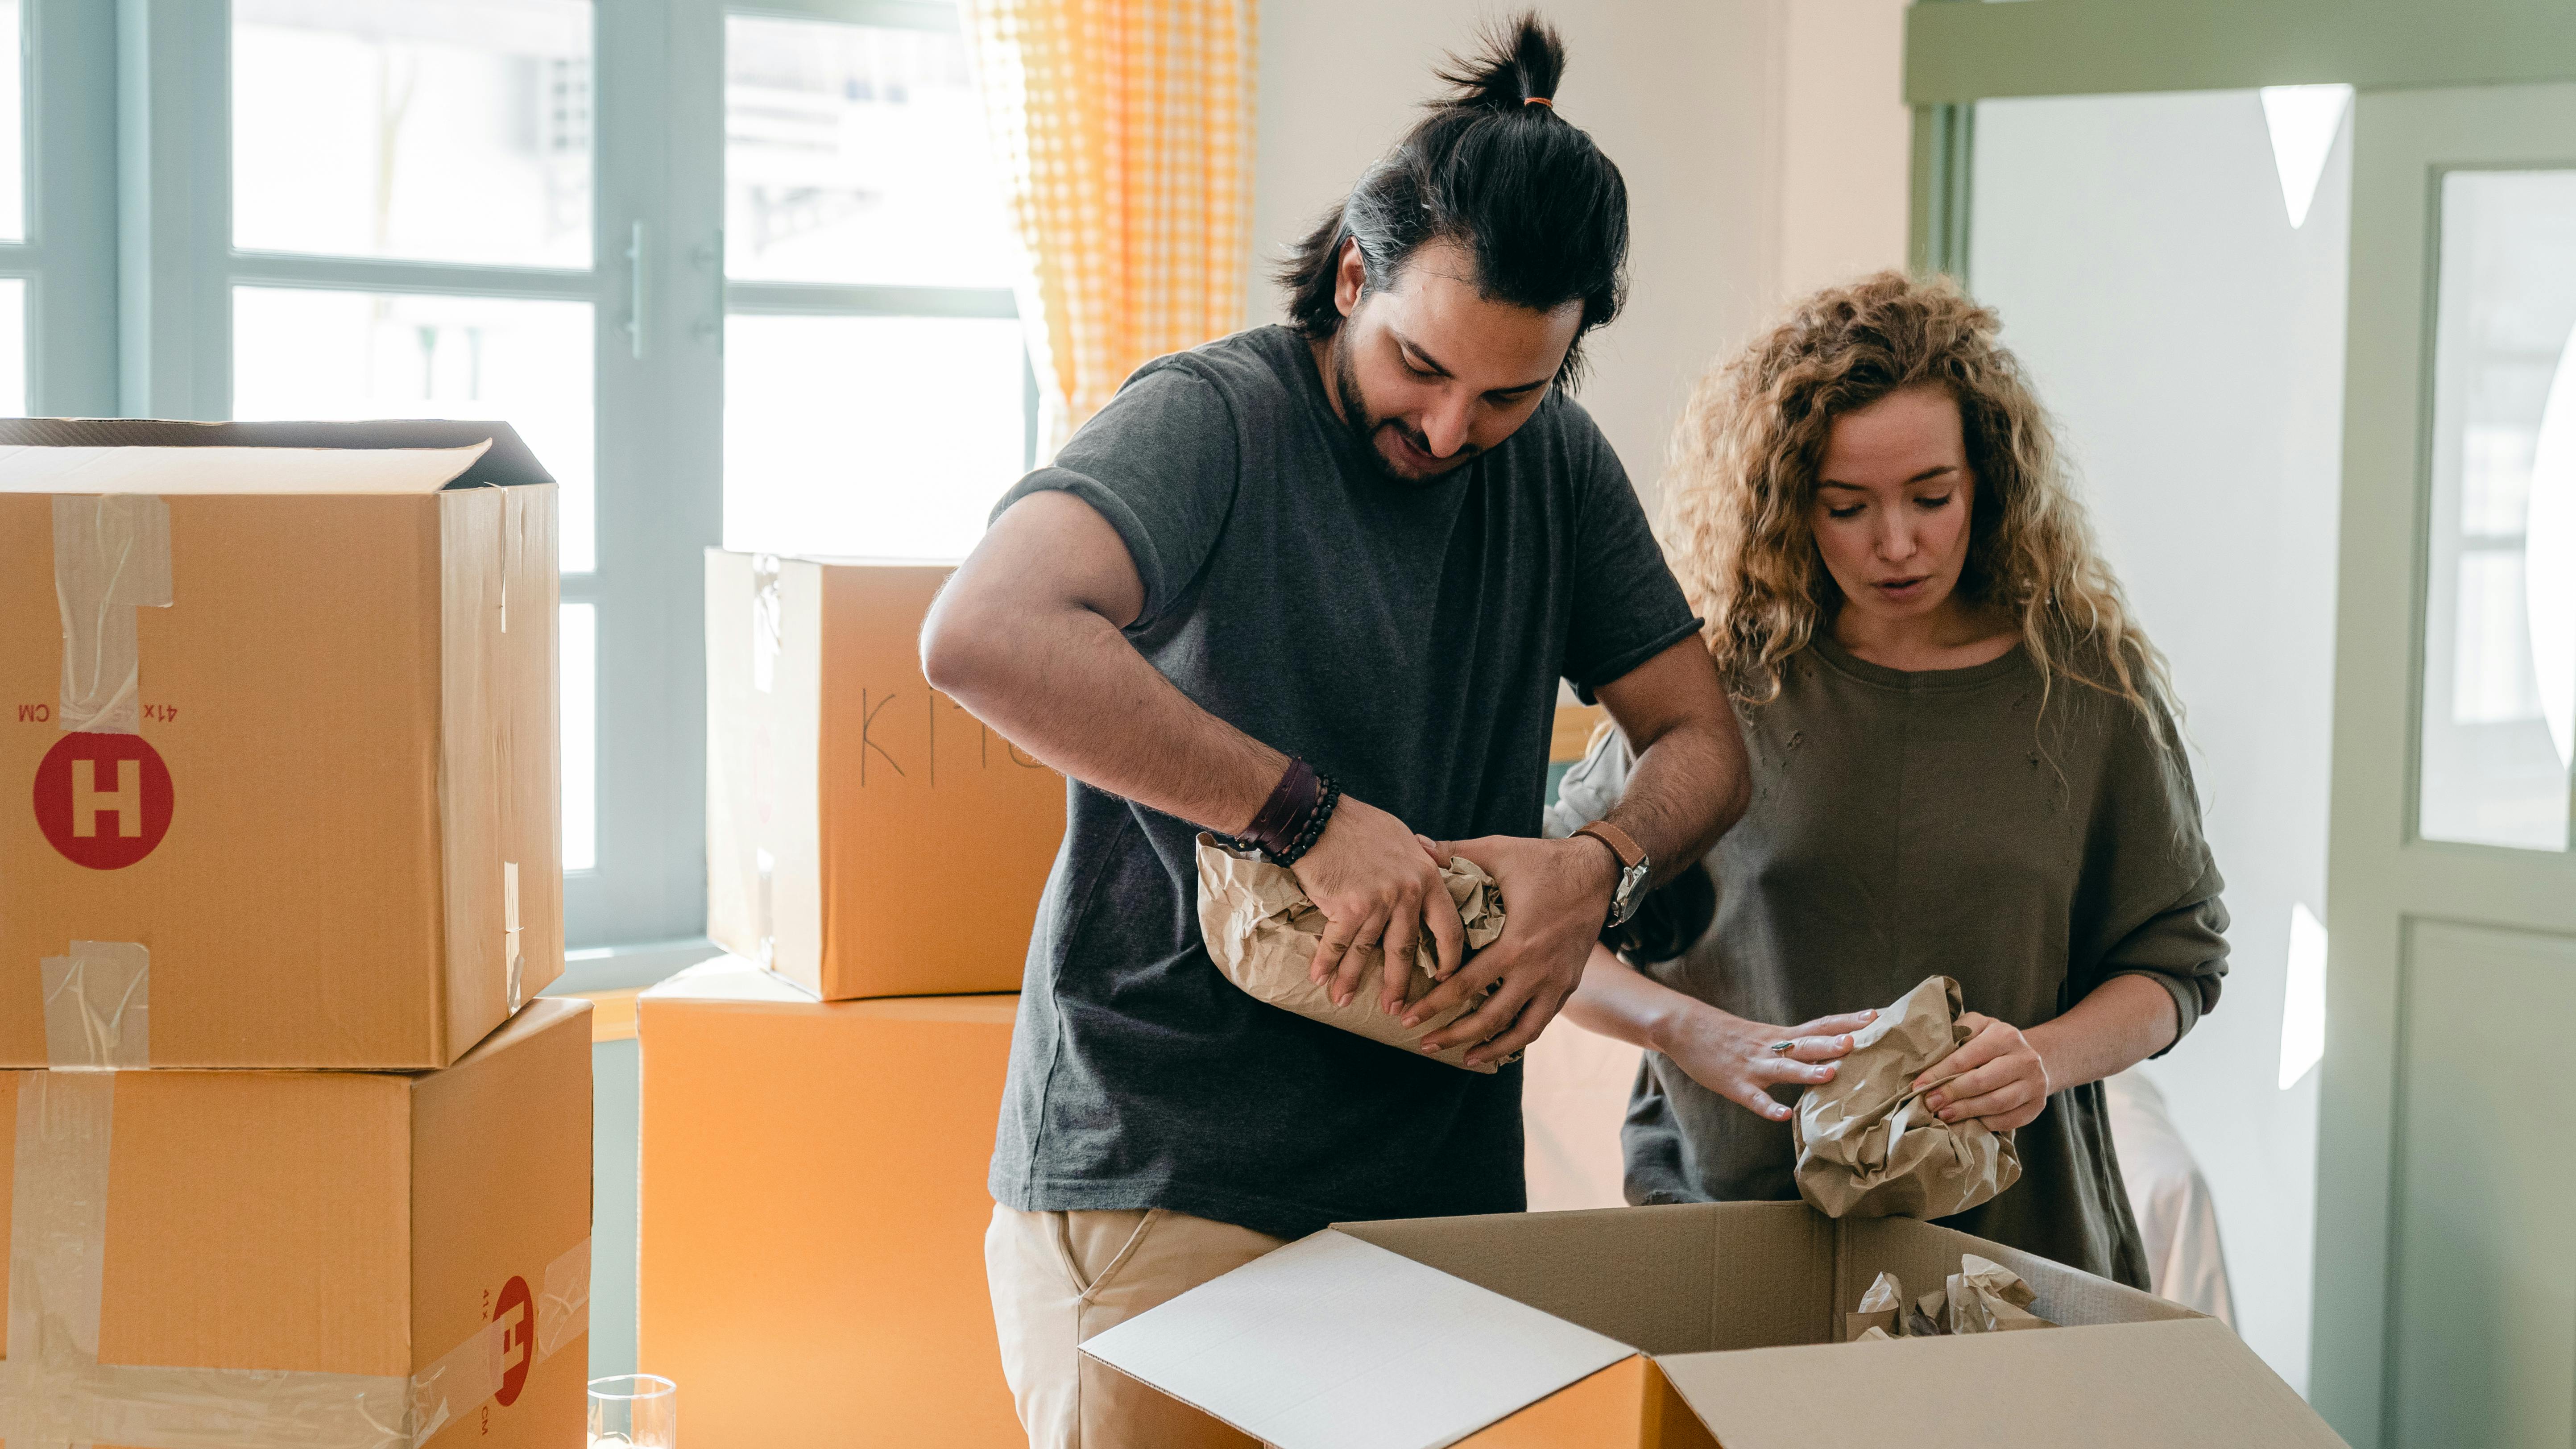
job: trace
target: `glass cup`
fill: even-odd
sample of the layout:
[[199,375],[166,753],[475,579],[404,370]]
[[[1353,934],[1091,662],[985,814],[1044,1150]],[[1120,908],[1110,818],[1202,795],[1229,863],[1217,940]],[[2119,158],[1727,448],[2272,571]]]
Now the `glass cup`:
[[676,1449],[676,1386],[672,1380],[654,1375],[624,1375],[592,1380],[588,1387],[588,1449]]

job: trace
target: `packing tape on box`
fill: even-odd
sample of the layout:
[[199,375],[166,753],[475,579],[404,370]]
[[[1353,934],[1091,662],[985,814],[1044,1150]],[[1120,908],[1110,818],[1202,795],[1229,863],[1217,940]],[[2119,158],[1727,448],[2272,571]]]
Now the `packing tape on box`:
[[[516,861],[504,861],[503,866],[503,943],[508,1013],[514,1016],[524,1004],[524,965],[520,900],[520,871]],[[504,774],[505,790],[512,782],[511,776]]]
[[40,958],[40,982],[48,1061],[56,1069],[120,1069],[149,1067],[149,952],[140,943],[73,940],[65,956]]
[[449,1422],[502,1392],[523,1361],[529,1369],[587,1331],[591,1245],[587,1238],[548,1265],[541,1290],[533,1295],[533,1326],[526,1321],[525,1310],[496,1311],[494,1320],[410,1380],[411,1416],[417,1442],[425,1442]]
[[587,1328],[589,1245],[587,1238],[547,1266],[542,1294],[533,1295],[535,1324],[503,1314],[416,1376],[110,1365],[98,1362],[116,1073],[33,1071],[20,1073],[9,1231],[6,1335],[0,1346],[0,1439],[12,1449],[105,1443],[135,1449],[413,1449],[503,1389],[524,1358],[528,1370],[581,1337]]
[[54,572],[64,640],[59,719],[64,732],[140,733],[138,607],[169,607],[174,603],[168,507],[160,497],[138,494],[57,495],[52,499]]
[[[751,957],[764,968],[775,968],[775,860],[769,836],[777,794],[775,733],[778,707],[773,698],[756,698],[750,731],[753,806],[749,823],[754,837],[753,923],[757,946]],[[752,677],[756,695],[773,697],[776,672],[784,649],[784,621],[780,558],[774,555],[756,554],[751,562]]]
[[777,555],[759,554],[753,556],[751,567],[752,606],[751,611],[752,644],[750,658],[754,691],[765,694],[773,691],[777,664],[783,651],[783,617],[780,584],[781,565]]

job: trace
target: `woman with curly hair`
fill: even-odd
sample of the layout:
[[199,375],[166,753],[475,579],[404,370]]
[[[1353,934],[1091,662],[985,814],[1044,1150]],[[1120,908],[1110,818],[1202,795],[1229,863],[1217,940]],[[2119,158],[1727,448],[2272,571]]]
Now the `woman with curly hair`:
[[[1650,922],[1620,956],[1597,949],[1568,1014],[1587,1027],[1649,1048],[1623,1134],[1631,1202],[1796,1198],[1787,1096],[1831,1077],[1865,1011],[1937,973],[1960,981],[1972,1039],[1922,1080],[1959,1073],[1926,1099],[1942,1118],[2018,1130],[2022,1181],[1949,1225],[2143,1288],[2149,1273],[2110,1142],[2099,1080],[2171,1047],[2218,1000],[2227,922],[2162,658],[2135,622],[2060,467],[2047,419],[1987,312],[1948,283],[1885,274],[1819,294],[1698,388],[1679,429],[1661,533],[1740,718],[1755,790],[1749,812],[1705,860],[1715,882],[1714,924],[1691,918],[1688,884],[1649,899],[1667,917],[1659,949]],[[1608,730],[1564,784],[1551,827],[1568,830],[1618,798],[1628,753]]]

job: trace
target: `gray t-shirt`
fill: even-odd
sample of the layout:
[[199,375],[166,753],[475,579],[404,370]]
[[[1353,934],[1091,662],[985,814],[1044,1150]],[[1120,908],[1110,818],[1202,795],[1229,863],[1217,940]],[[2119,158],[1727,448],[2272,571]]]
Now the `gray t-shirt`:
[[[1346,789],[1436,839],[1538,834],[1558,677],[1585,689],[1615,680],[1696,628],[1617,458],[1582,408],[1555,392],[1508,441],[1451,474],[1416,485],[1377,469],[1333,414],[1304,339],[1273,325],[1150,362],[1058,454],[1001,501],[1059,488],[1095,507],[1123,537],[1144,584],[1145,607],[1126,637],[1200,707],[1276,748],[1305,757]],[[1340,1220],[1519,1210],[1525,1204],[1517,1067],[1484,1076],[1416,1057],[1257,1002],[1227,982],[1206,955],[1196,922],[1195,825],[1076,782],[1069,786],[1068,829],[1034,929],[989,1187],[999,1202],[1025,1211],[1164,1208],[1292,1237]]]
[[[1891,1002],[1929,974],[1956,978],[1966,1007],[2027,1028],[2056,1017],[2114,975],[2143,974],[2170,992],[2183,1033],[2217,1003],[2227,963],[2226,912],[2187,762],[2170,719],[2151,726],[2135,707],[2059,674],[2047,689],[2023,648],[1972,668],[1906,673],[1858,659],[1826,637],[1785,661],[1777,699],[1737,709],[1755,786],[1747,813],[1706,858],[1721,895],[1712,929],[1680,959],[1644,968],[1655,979],[1735,1015],[1780,1026]],[[1989,1203],[1945,1221],[1948,1225],[2144,1289],[2149,1274],[2095,1083],[2054,1093],[2041,1117],[2016,1132],[2023,1177]],[[1660,1054],[1646,1055],[1623,1132],[1630,1202],[1797,1199],[1791,1133],[1705,1088]],[[1605,813],[1625,787],[1625,745],[1610,731],[1566,777],[1547,820],[1554,835]]]

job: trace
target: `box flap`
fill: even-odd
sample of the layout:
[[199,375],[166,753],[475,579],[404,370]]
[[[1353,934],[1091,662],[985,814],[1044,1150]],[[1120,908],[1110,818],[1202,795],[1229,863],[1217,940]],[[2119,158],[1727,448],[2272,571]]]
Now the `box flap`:
[[228,448],[48,448],[0,446],[0,494],[149,494],[158,496],[253,495],[402,495],[438,492],[468,469],[482,448],[358,451]]
[[1833,1223],[1800,1202],[1692,1204],[1335,1224],[1335,1229],[1654,1355],[1833,1341],[1828,1289],[1835,1264]]
[[1632,1355],[1628,1346],[1342,1233],[1327,1230],[1307,1237],[1090,1339],[1082,1352],[1281,1449],[1437,1449]]
[[555,481],[506,422],[438,419],[404,420],[206,422],[137,419],[0,418],[0,447],[77,448],[188,448],[448,451],[488,444],[480,458],[450,480],[449,487],[512,486]]
[[2072,1443],[2107,1449],[2182,1444],[2269,1449],[2341,1445],[2343,1441],[2225,1326],[2209,1319],[2184,1320],[1671,1356],[1656,1361],[1696,1414],[1728,1449],[1809,1449],[1821,1439],[1868,1437],[1920,1449],[2055,1449]]

